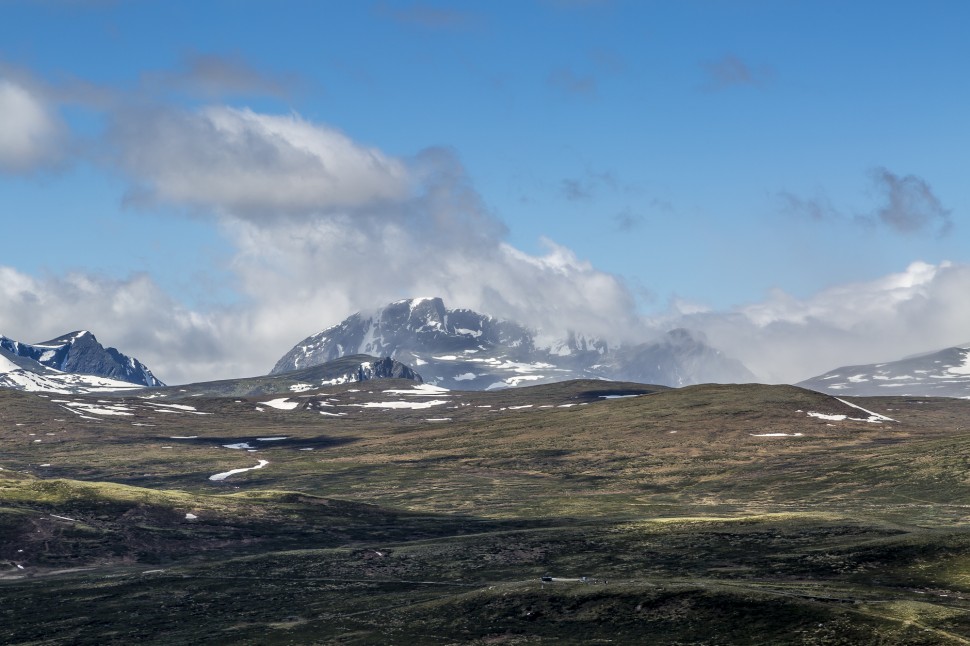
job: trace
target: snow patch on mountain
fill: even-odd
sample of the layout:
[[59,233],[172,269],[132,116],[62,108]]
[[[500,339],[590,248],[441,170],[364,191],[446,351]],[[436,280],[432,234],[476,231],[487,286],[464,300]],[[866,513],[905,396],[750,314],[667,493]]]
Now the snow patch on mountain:
[[655,341],[633,345],[614,346],[604,339],[574,332],[561,339],[547,339],[517,323],[496,318],[465,309],[447,309],[440,298],[424,297],[394,302],[374,312],[357,312],[341,322],[303,340],[278,361],[270,374],[277,374],[329,362],[343,356],[361,353],[389,357],[405,364],[419,367],[426,382],[444,386],[476,390],[512,387],[528,383],[543,383],[578,378],[594,378],[680,386],[694,383],[754,381],[754,377],[744,366],[709,346],[700,334],[684,330],[673,330]]
[[883,395],[906,396],[936,396],[970,398],[970,347],[951,347],[936,352],[904,358],[897,361],[841,367],[818,376],[801,382],[796,385],[823,393],[847,396],[876,396]]
[[[36,374],[50,376],[55,373],[46,373],[45,369],[67,374],[84,375],[106,379],[112,382],[125,382],[127,387],[136,386],[165,386],[148,368],[135,359],[123,354],[114,348],[104,348],[90,331],[83,330],[66,334],[51,340],[33,344],[25,343],[0,335],[0,351],[6,352],[9,360],[13,361],[19,369]],[[49,389],[75,391],[77,383],[60,386],[40,383],[35,379],[19,376],[0,384],[9,387],[25,389]],[[6,368],[0,372],[11,373],[12,369]],[[104,384],[92,386],[100,388]]]

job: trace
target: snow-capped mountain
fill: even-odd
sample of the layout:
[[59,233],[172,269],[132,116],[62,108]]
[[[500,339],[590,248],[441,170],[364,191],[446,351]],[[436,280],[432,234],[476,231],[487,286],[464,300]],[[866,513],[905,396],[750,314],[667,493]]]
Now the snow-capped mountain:
[[92,333],[87,331],[75,331],[42,343],[26,344],[0,335],[0,348],[15,356],[31,360],[45,367],[64,373],[90,375],[143,386],[159,387],[164,385],[147,367],[136,359],[128,356],[111,347],[107,348],[103,347]]
[[801,382],[795,385],[827,394],[862,396],[898,395],[907,396],[930,396],[970,398],[970,343],[965,346],[951,347],[935,352],[885,363],[848,366],[835,369],[824,374]]
[[674,330],[658,341],[631,346],[612,347],[606,340],[575,334],[548,344],[539,344],[534,333],[518,323],[498,319],[466,309],[447,309],[441,298],[416,298],[392,303],[372,314],[358,313],[302,341],[280,359],[270,374],[276,374],[324,363],[346,355],[365,354],[390,357],[415,368],[427,383],[458,389],[480,390],[581,378],[613,379],[678,386],[713,381],[754,381],[754,376],[737,361],[727,358],[688,330]]
[[66,373],[41,365],[37,361],[16,355],[0,347],[0,388],[66,394],[81,394],[109,392],[140,389],[142,386],[130,383],[92,375]]

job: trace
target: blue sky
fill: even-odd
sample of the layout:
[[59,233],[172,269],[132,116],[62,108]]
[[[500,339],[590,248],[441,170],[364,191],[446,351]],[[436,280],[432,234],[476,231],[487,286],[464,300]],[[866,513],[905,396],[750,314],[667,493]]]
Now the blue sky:
[[[32,342],[78,327],[90,327],[106,342],[138,355],[169,381],[264,371],[295,342],[354,311],[430,290],[446,296],[450,305],[475,307],[555,332],[559,326],[633,341],[681,324],[696,329],[768,380],[794,380],[845,363],[891,359],[899,353],[970,341],[970,317],[953,301],[968,259],[970,46],[964,32],[970,6],[962,2],[641,2],[562,0],[467,2],[7,2],[0,5],[0,197],[9,236],[0,264],[9,272],[0,332]],[[246,360],[238,348],[247,342],[261,350]]]

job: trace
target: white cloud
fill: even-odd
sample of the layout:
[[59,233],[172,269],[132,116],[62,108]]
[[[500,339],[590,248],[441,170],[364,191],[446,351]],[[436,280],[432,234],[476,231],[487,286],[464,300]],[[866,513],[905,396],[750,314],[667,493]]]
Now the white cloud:
[[140,358],[162,379],[173,383],[265,373],[295,343],[359,310],[368,310],[407,296],[440,295],[450,307],[467,307],[539,328],[549,336],[571,329],[614,338],[636,326],[634,298],[618,278],[597,270],[565,248],[545,240],[546,252],[534,257],[504,243],[506,228],[486,210],[453,152],[432,148],[404,161],[359,145],[335,130],[293,115],[275,116],[227,108],[210,108],[193,114],[169,111],[125,112],[111,133],[120,167],[142,191],[142,199],[185,207],[210,215],[236,250],[229,269],[236,275],[240,298],[235,306],[191,311],[143,275],[120,281],[78,274],[40,281],[12,271],[1,292],[0,330],[28,341],[82,327],[92,329],[102,341]]
[[60,161],[63,153],[64,127],[56,114],[41,96],[22,85],[0,78],[0,154],[0,171],[13,172],[25,172],[54,165]]
[[264,115],[246,109],[215,106],[191,113],[168,110],[137,110],[118,113],[110,135],[116,149],[119,168],[136,184],[128,196],[132,202],[166,202],[256,219],[274,218],[283,215],[331,212],[336,209],[357,208],[406,197],[410,189],[405,164],[373,148],[363,147],[335,129],[309,122],[296,115]]
[[893,360],[912,354],[934,350],[970,341],[970,306],[964,296],[970,288],[970,266],[944,262],[937,265],[914,261],[905,271],[867,282],[848,284],[824,290],[806,299],[797,299],[779,290],[774,292],[763,302],[742,307],[732,312],[698,312],[672,315],[666,324],[674,323],[703,330],[714,346],[739,359],[762,379],[769,382],[796,382],[841,366]]
[[[119,170],[132,180],[134,199],[185,207],[211,216],[236,250],[230,269],[236,274],[240,297],[237,304],[194,312],[163,291],[146,275],[115,281],[82,274],[42,280],[0,267],[0,331],[24,341],[39,341],[79,327],[93,330],[102,341],[140,358],[163,379],[173,383],[265,373],[294,343],[358,310],[367,310],[406,296],[441,295],[450,307],[467,307],[527,324],[550,336],[570,330],[628,340],[642,339],[652,330],[681,326],[702,330],[714,346],[739,359],[766,381],[797,381],[841,365],[889,359],[970,340],[970,307],[964,297],[970,288],[970,266],[916,263],[897,275],[825,290],[804,300],[777,291],[762,302],[722,313],[696,306],[675,308],[663,319],[647,323],[638,318],[635,298],[623,282],[549,240],[543,254],[530,255],[505,243],[505,226],[487,211],[453,152],[433,148],[405,160],[359,144],[336,130],[294,115],[266,115],[243,109],[212,107],[196,112],[126,110],[114,116],[110,136]],[[44,115],[44,105],[21,93],[14,99],[29,107],[14,114]]]

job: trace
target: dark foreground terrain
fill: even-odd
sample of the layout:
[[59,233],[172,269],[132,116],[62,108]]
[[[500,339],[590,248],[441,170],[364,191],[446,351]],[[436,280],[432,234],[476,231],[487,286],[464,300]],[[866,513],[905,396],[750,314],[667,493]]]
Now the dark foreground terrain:
[[852,398],[864,411],[825,395],[785,386],[696,386],[676,390],[601,382],[572,382],[499,392],[439,392],[404,381],[377,381],[257,398],[164,395],[150,400],[0,391],[0,644],[436,644],[631,643],[656,644],[970,644],[970,402],[946,399]]

